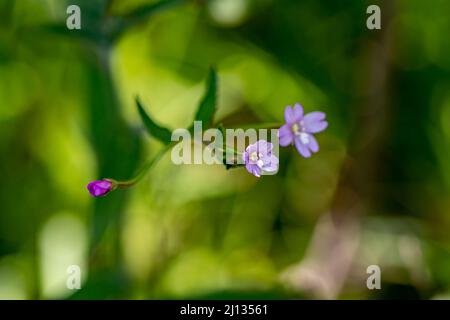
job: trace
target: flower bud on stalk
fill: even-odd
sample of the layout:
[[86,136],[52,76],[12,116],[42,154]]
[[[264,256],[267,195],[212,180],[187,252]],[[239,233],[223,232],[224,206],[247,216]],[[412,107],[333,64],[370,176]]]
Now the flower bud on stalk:
[[97,180],[90,182],[87,186],[87,188],[90,194],[95,197],[99,197],[104,196],[118,187],[118,183],[115,180],[111,179],[103,179],[101,180]]

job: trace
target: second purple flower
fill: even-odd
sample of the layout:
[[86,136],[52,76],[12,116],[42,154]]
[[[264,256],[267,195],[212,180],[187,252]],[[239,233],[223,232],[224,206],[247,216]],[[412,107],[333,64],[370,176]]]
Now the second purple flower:
[[279,142],[280,146],[287,146],[291,144],[294,144],[299,154],[306,158],[310,158],[311,154],[319,151],[319,146],[313,134],[320,132],[326,129],[329,123],[325,119],[326,115],[322,112],[312,112],[304,115],[303,108],[298,102],[294,107],[288,106],[286,107],[284,115],[286,124],[281,127],[278,132]]
[[248,146],[242,156],[245,165],[248,172],[258,177],[266,173],[275,173],[278,169],[279,160],[272,152],[273,144],[264,140],[260,140],[255,143]]

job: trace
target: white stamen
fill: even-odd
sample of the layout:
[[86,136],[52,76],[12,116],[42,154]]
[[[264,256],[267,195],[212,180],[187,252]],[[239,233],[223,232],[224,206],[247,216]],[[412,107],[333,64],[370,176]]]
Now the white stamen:
[[254,162],[258,161],[259,158],[257,153],[256,152],[252,152],[249,156],[249,160],[253,162]]
[[262,168],[264,166],[264,162],[262,160],[258,160],[256,163],[259,168]]
[[310,140],[309,139],[309,135],[306,133],[303,132],[299,134],[300,139],[303,144],[308,144]]

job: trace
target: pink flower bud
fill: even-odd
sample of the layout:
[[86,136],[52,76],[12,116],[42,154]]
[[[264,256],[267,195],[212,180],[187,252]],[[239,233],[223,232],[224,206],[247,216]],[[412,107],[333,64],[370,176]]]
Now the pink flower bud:
[[87,188],[90,194],[95,197],[100,197],[105,195],[114,189],[115,189],[115,185],[112,180],[104,179],[102,180],[97,180],[90,182],[87,186]]

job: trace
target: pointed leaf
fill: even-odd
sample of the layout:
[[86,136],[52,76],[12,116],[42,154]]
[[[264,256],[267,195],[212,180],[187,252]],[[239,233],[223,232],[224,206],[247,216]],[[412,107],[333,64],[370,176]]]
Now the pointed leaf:
[[172,135],[170,130],[155,123],[148,114],[147,114],[138,97],[136,97],[136,105],[137,105],[140,117],[146,128],[149,134],[163,143],[167,145],[171,142],[171,135]]
[[194,120],[198,121],[202,121],[205,126],[210,125],[212,121],[216,110],[217,88],[217,78],[215,70],[211,68],[209,75],[208,82],[205,94],[202,99],[197,110]]

